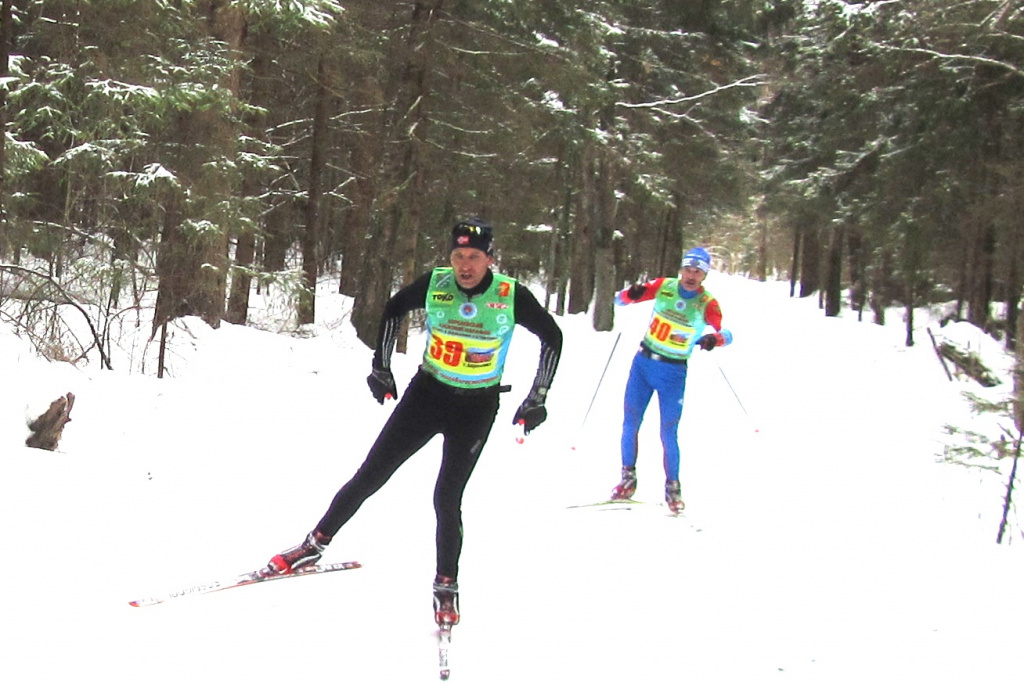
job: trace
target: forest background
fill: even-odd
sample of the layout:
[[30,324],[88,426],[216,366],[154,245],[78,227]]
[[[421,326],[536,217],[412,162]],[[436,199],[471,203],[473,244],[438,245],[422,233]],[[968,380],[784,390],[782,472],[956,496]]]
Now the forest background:
[[614,0],[575,3],[552,0],[431,0],[404,2],[369,0],[1,0],[0,10],[0,313],[51,359],[96,359],[110,367],[110,346],[124,327],[149,327],[155,342],[176,318],[196,314],[211,325],[248,322],[250,293],[274,287],[289,297],[286,329],[299,332],[316,318],[316,282],[328,278],[353,299],[351,319],[361,340],[372,343],[383,303],[394,289],[445,258],[448,232],[456,220],[477,214],[496,226],[499,266],[505,273],[546,286],[546,305],[560,313],[592,312],[595,330],[612,329],[614,291],[637,279],[675,273],[684,246],[709,246],[718,269],[762,279],[790,278],[792,296],[817,297],[825,317],[850,307],[879,323],[893,303],[907,306],[907,345],[913,345],[913,306],[952,301],[950,319],[967,320],[1015,348],[1024,269],[1024,8],[1010,0],[911,0],[855,3],[830,0]]

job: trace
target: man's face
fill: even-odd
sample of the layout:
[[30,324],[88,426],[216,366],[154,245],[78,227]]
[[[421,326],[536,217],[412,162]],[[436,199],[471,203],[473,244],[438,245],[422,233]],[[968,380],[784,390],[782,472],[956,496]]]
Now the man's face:
[[475,248],[456,248],[451,252],[450,260],[459,286],[467,290],[471,289],[480,284],[494,261],[487,253]]
[[680,272],[680,278],[683,288],[688,291],[696,291],[701,285],[706,276],[705,272],[695,267],[683,267]]

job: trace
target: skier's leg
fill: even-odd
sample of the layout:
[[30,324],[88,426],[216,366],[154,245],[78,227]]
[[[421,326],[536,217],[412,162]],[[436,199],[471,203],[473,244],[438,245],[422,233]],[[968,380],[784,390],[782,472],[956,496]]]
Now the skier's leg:
[[496,392],[470,396],[462,396],[451,413],[444,435],[443,457],[434,492],[434,505],[437,521],[436,534],[437,576],[455,581],[458,577],[458,564],[461,553],[463,535],[461,509],[463,494],[491,430],[498,408],[498,398]]
[[638,354],[634,359],[625,389],[624,400],[624,416],[621,439],[621,455],[623,467],[635,468],[638,454],[638,434],[644,415],[652,396],[654,390],[647,380],[644,369],[651,361]]
[[328,509],[316,527],[316,531],[327,537],[333,537],[337,532],[356,512],[363,502],[383,486],[401,465],[426,444],[440,429],[434,409],[435,404],[421,389],[423,385],[414,378],[388,420],[362,464],[353,476],[337,493]]
[[678,430],[682,412],[687,370],[687,364],[660,364],[655,382],[658,394],[660,417],[660,438],[662,442],[664,467],[667,481],[679,481],[680,453],[678,438]]

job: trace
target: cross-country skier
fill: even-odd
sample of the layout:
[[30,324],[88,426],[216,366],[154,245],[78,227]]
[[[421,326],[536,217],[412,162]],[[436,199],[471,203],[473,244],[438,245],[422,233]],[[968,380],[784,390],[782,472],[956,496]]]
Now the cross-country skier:
[[[641,284],[634,284],[616,295],[616,304],[623,305],[654,300],[653,312],[648,329],[633,360],[625,391],[624,418],[621,440],[622,477],[620,482],[612,491],[612,500],[630,499],[635,492],[637,485],[638,434],[643,417],[654,392],[658,393],[660,413],[660,434],[666,479],[665,498],[673,513],[679,514],[685,506],[682,500],[679,478],[680,452],[677,433],[681,416],[687,373],[688,360],[693,349],[698,346],[704,350],[730,344],[732,334],[722,328],[722,313],[718,302],[702,285],[710,267],[710,255],[704,248],[696,247],[683,256],[678,279],[663,277]],[[704,334],[706,326],[711,326],[716,332]]]
[[528,434],[546,419],[545,401],[560,358],[562,335],[558,325],[530,292],[511,278],[490,269],[494,263],[491,226],[477,219],[457,223],[451,234],[450,267],[436,267],[393,295],[387,302],[381,320],[368,385],[378,404],[399,396],[389,365],[402,318],[415,309],[425,309],[428,340],[420,366],[356,474],[339,490],[325,514],[303,542],[273,557],[268,565],[273,573],[286,574],[317,562],[325,548],[366,499],[383,486],[399,467],[438,433],[444,436],[442,460],[434,491],[436,519],[436,577],[433,584],[435,619],[439,625],[459,623],[458,566],[462,544],[461,505],[464,491],[493,425],[499,406],[499,385],[514,326],[521,324],[540,338],[540,361],[532,387],[513,418]]

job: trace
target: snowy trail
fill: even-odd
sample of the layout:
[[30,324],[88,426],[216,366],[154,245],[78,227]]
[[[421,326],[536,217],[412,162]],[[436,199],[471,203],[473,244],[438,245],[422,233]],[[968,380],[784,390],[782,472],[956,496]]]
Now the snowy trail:
[[[655,506],[619,513],[566,507],[603,499],[617,480],[622,388],[647,315],[641,307],[618,309],[615,332],[595,334],[584,317],[563,318],[567,351],[549,402],[550,421],[518,445],[510,419],[536,368],[536,349],[529,334],[517,333],[506,379],[512,386],[464,502],[465,542],[461,576],[463,622],[453,631],[451,684],[608,684],[669,680],[694,684],[1010,683],[1023,633],[1018,547],[994,546],[1001,494],[998,479],[936,462],[943,423],[966,416],[957,385],[948,383],[928,348],[903,349],[901,331],[823,317],[806,302],[786,299],[784,284],[759,284],[714,274],[707,285],[722,302],[735,345],[694,357],[681,430],[686,519],[669,519]],[[302,341],[229,326],[199,333],[175,380],[46,368],[60,394],[72,389],[79,399],[60,454],[14,448],[0,460],[0,544],[9,555],[3,578],[0,681],[22,685],[76,683],[85,675],[116,685],[259,683],[302,676],[320,683],[438,684],[429,591],[434,562],[431,491],[440,456],[435,442],[413,459],[357,514],[328,551],[324,561],[360,560],[364,569],[220,593],[149,608],[129,608],[131,598],[251,569],[305,535],[358,464],[391,409],[374,404],[363,384],[370,352],[337,333]],[[655,414],[649,413],[641,439],[639,499],[659,503],[663,486]],[[618,330],[623,334],[583,432],[579,427]],[[415,356],[396,356],[395,373],[402,388],[416,367]],[[40,378],[22,359],[25,378]]]

